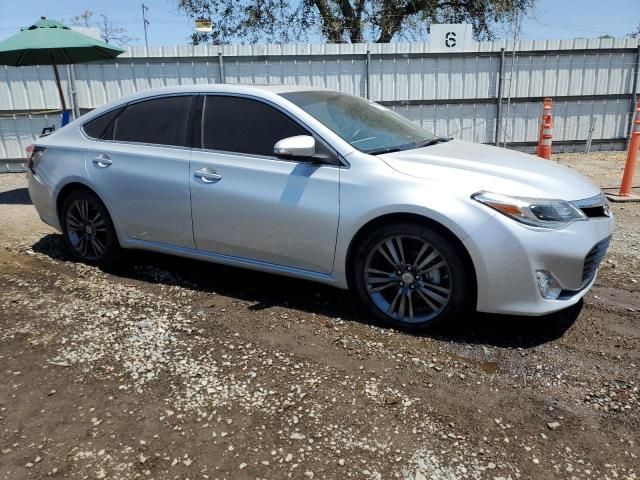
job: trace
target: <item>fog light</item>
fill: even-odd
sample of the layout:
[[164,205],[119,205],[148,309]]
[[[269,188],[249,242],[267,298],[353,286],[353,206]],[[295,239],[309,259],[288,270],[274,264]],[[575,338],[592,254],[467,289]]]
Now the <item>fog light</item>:
[[549,272],[542,270],[536,270],[536,277],[539,289],[540,292],[543,298],[548,299],[554,300],[558,298],[562,290],[562,289],[558,282],[553,275]]

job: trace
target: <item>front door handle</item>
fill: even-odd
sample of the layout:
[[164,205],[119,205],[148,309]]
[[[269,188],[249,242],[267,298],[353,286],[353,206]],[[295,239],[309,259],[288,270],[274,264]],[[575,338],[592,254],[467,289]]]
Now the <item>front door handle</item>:
[[222,175],[221,175],[215,171],[209,170],[199,170],[194,172],[194,177],[201,179],[205,183],[213,183],[218,181],[222,179]]
[[94,165],[99,168],[105,168],[109,167],[112,163],[111,159],[110,158],[107,154],[100,154],[92,160]]

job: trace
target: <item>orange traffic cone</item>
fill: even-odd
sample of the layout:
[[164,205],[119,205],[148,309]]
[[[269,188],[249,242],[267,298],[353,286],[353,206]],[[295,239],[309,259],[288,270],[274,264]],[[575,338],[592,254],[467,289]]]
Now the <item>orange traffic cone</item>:
[[537,155],[546,159],[551,159],[552,134],[553,126],[553,120],[551,111],[552,107],[552,98],[544,98],[542,121],[540,126],[537,150]]
[[619,197],[630,197],[636,162],[639,148],[640,148],[640,101],[638,101],[635,113],[635,117],[628,150],[626,163],[622,181],[619,193]]

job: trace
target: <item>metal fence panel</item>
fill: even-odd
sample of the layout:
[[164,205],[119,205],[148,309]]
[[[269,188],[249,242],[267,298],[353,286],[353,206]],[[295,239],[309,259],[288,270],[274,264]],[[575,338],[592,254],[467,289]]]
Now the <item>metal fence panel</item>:
[[38,136],[41,132],[43,128],[53,125],[59,126],[60,122],[59,115],[55,114],[47,114],[43,115],[30,115],[20,116],[0,117],[0,159],[18,159],[26,157],[26,149]]
[[[77,106],[86,111],[135,92],[162,86],[224,82],[243,84],[289,84],[319,86],[363,96],[379,101],[440,134],[483,143],[493,143],[498,122],[502,129],[501,139],[524,146],[536,140],[543,96],[554,97],[555,140],[558,149],[562,143],[580,145],[593,127],[593,138],[603,144],[620,145],[627,133],[630,120],[631,96],[639,56],[637,39],[522,40],[516,44],[516,54],[512,55],[513,41],[477,42],[469,51],[450,54],[432,51],[430,43],[357,44],[225,45],[134,47],[114,61],[74,65]],[[0,158],[19,156],[42,128],[58,120],[52,112],[60,107],[51,67],[0,67]],[[500,80],[500,50],[504,48],[502,119],[497,118],[497,99]],[[62,72],[63,88],[70,106],[71,86],[64,67]],[[219,53],[224,65],[224,76],[221,71]],[[371,60],[367,69],[367,50]]]

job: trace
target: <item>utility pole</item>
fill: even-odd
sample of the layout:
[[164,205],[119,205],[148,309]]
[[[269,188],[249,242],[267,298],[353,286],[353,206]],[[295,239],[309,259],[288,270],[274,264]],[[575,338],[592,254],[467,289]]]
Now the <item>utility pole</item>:
[[145,43],[147,50],[148,48],[148,26],[150,23],[147,19],[146,14],[149,9],[143,2],[141,3],[142,9],[142,14],[144,30]]
[[[521,25],[520,24],[520,12],[516,11],[514,23],[512,58],[511,59],[511,71],[509,77],[509,87],[507,100],[506,117],[504,135],[503,148],[507,148],[507,129],[510,123],[510,116],[511,98],[513,94],[512,90],[513,84],[514,71],[516,55],[516,43],[519,39]],[[511,140],[513,140],[513,126],[510,133]]]

